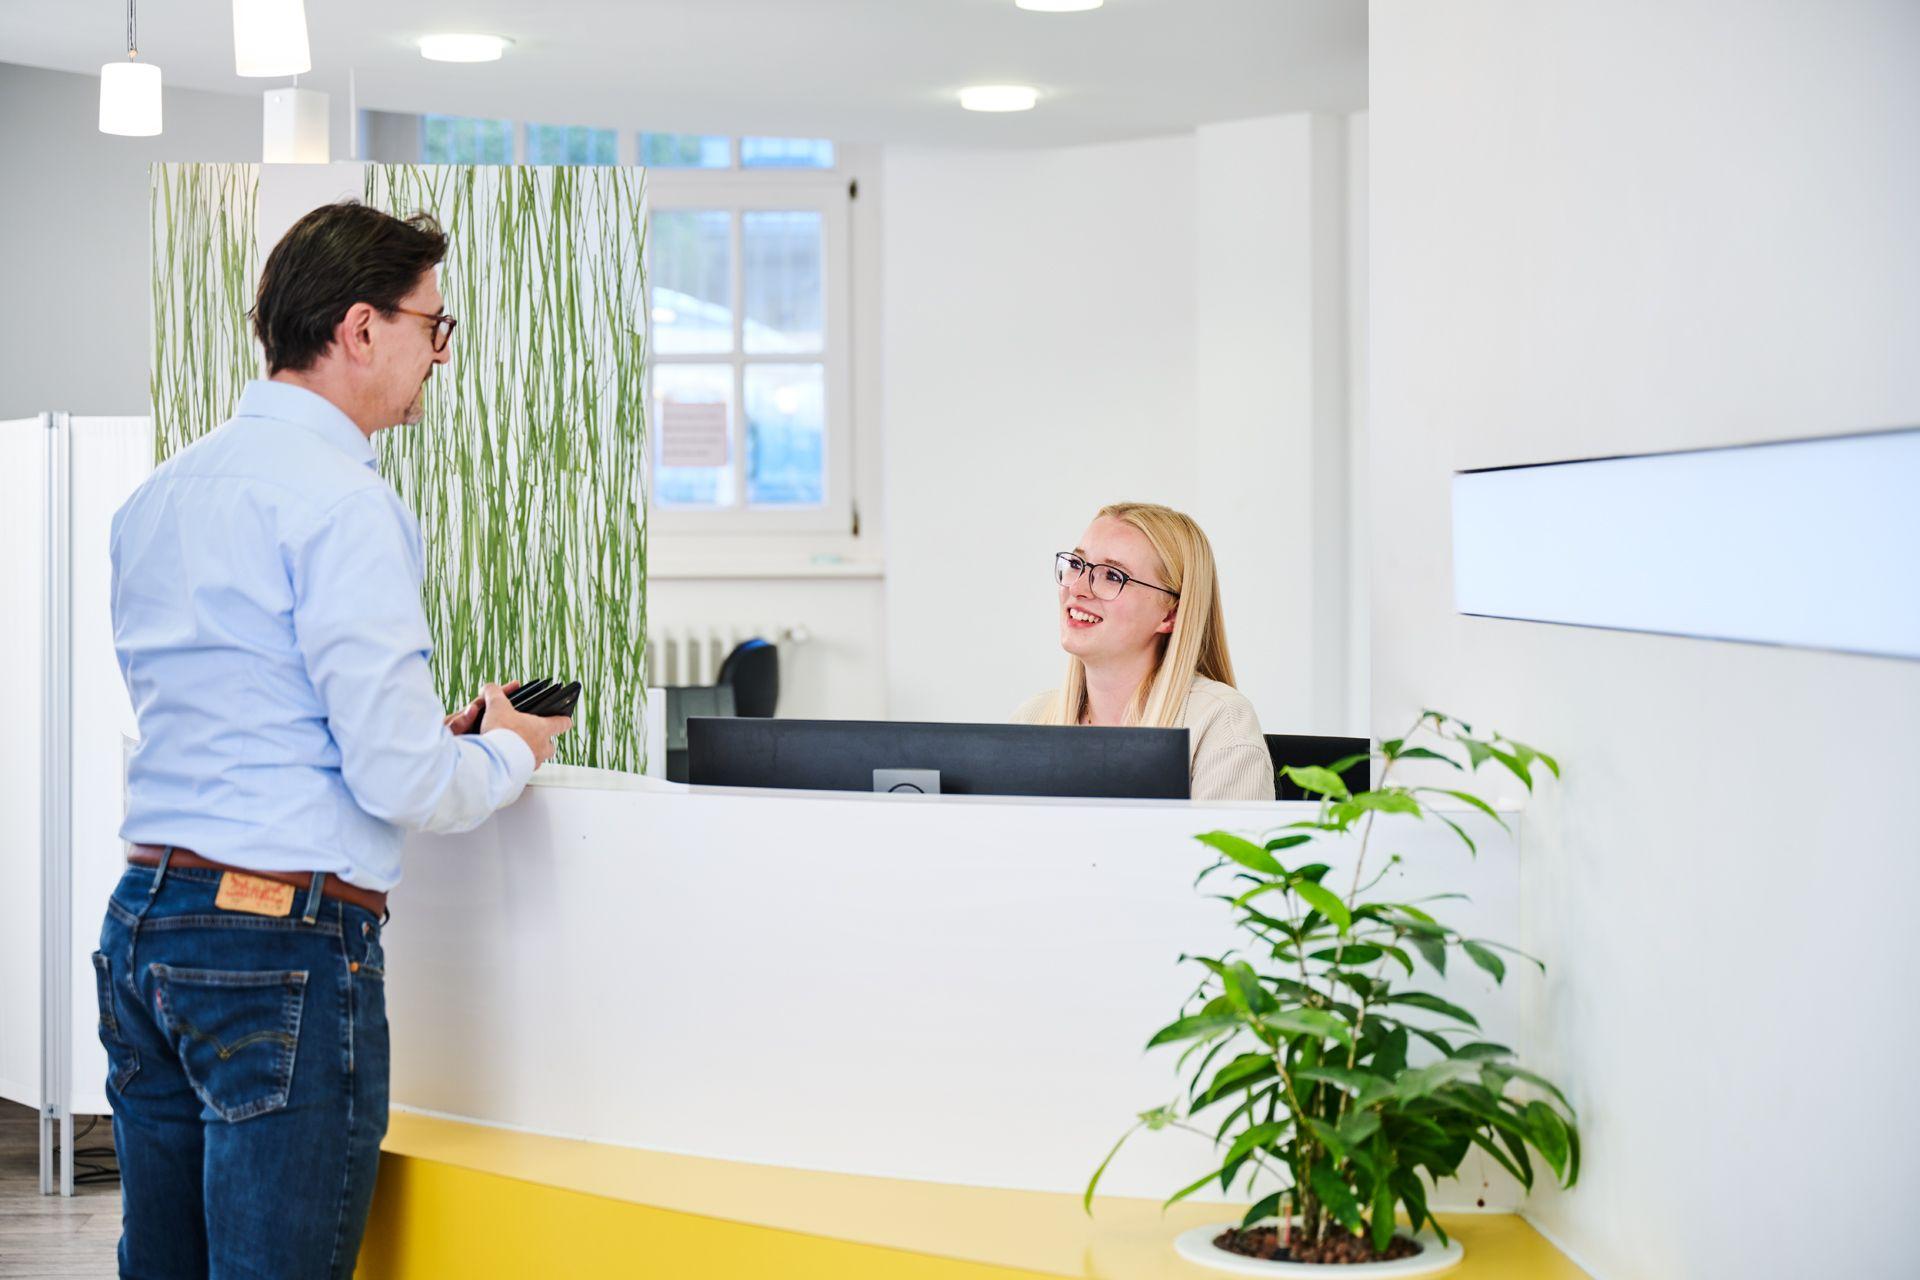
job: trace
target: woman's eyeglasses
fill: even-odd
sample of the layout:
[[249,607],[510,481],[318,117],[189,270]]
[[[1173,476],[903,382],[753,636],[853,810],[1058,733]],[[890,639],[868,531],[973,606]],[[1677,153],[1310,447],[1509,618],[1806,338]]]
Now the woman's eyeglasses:
[[1059,552],[1054,558],[1056,582],[1063,586],[1087,574],[1091,592],[1096,599],[1108,601],[1117,599],[1127,585],[1133,583],[1179,598],[1178,592],[1134,577],[1124,570],[1112,565],[1091,563],[1075,552]]
[[437,353],[445,350],[450,339],[451,334],[458,322],[455,317],[444,314],[426,313],[411,309],[397,306],[392,309],[401,313],[434,321],[432,337],[433,350]]

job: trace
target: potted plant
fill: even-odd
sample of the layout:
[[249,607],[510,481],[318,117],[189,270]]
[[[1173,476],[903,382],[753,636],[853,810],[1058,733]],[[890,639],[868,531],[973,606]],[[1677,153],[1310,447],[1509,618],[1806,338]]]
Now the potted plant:
[[[1428,1210],[1428,1188],[1456,1173],[1469,1150],[1481,1149],[1530,1189],[1537,1157],[1568,1188],[1578,1177],[1579,1145],[1572,1106],[1554,1084],[1517,1063],[1512,1049],[1481,1040],[1473,1013],[1412,984],[1421,963],[1439,975],[1460,956],[1503,983],[1509,955],[1540,963],[1498,942],[1464,936],[1417,903],[1370,897],[1400,855],[1390,855],[1371,879],[1364,879],[1376,824],[1384,814],[1439,820],[1475,851],[1467,830],[1427,801],[1446,796],[1505,824],[1489,803],[1463,789],[1392,782],[1403,761],[1440,762],[1468,774],[1492,762],[1532,789],[1535,762],[1560,776],[1553,757],[1499,734],[1476,736],[1469,724],[1426,710],[1406,736],[1325,768],[1286,768],[1283,773],[1321,801],[1314,819],[1290,824],[1261,844],[1221,830],[1196,837],[1218,855],[1196,884],[1231,871],[1232,892],[1215,894],[1229,904],[1246,945],[1219,957],[1181,957],[1206,971],[1178,1017],[1151,1037],[1147,1047],[1182,1044],[1183,1097],[1139,1116],[1095,1171],[1086,1189],[1085,1206],[1120,1147],[1140,1129],[1182,1128],[1214,1140],[1221,1164],[1168,1199],[1169,1206],[1217,1180],[1223,1191],[1275,1187],[1252,1204],[1237,1226],[1202,1228],[1180,1238],[1182,1255],[1225,1270],[1301,1275],[1324,1263],[1358,1264],[1354,1274],[1419,1274],[1453,1265],[1461,1251]],[[1350,884],[1329,885],[1329,866],[1312,855],[1331,841],[1358,843]],[[1339,774],[1369,757],[1381,761],[1378,786],[1352,794]]]

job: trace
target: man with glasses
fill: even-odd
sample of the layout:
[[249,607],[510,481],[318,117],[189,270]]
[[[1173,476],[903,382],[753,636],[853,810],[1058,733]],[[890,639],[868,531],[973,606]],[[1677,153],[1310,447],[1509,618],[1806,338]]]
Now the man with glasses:
[[431,642],[421,602],[424,557],[417,522],[374,466],[373,433],[421,421],[426,384],[448,355],[452,327],[434,275],[448,242],[430,217],[402,220],[349,201],[310,212],[275,246],[263,269],[252,319],[269,375],[245,386],[235,417],[157,468],[114,517],[112,607],[116,647],[141,737],[129,764],[125,823],[129,867],[112,895],[94,959],[123,1193],[122,1275],[346,1277],[353,1273],[387,1121],[388,1044],[380,937],[405,831],[467,831],[516,797],[570,722],[519,714],[496,683],[462,711],[444,716],[428,670]]

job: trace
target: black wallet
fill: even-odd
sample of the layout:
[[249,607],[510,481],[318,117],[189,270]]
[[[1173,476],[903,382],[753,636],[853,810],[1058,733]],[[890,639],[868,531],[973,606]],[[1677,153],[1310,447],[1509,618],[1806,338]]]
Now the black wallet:
[[[547,678],[542,678],[524,684],[509,696],[509,702],[517,711],[538,716],[571,716],[578,702],[582,688],[580,682],[574,680],[563,685]],[[476,720],[470,733],[478,733],[480,721]]]
[[526,714],[544,717],[572,715],[582,691],[581,683],[574,680],[563,685],[545,677],[524,685],[509,696],[509,700],[516,710]]

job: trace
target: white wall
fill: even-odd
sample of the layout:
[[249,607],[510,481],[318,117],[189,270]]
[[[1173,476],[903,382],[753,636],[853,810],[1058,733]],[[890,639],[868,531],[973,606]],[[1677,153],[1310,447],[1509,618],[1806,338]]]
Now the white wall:
[[113,137],[98,132],[98,78],[0,63],[0,170],[10,175],[9,197],[0,204],[0,284],[9,303],[0,310],[0,418],[55,409],[94,415],[149,413],[150,297],[149,162],[258,159],[261,143],[261,109],[259,99],[170,89],[163,94],[164,134],[153,138]]
[[1920,1194],[1920,1105],[1908,1079],[1917,1037],[1906,924],[1920,902],[1920,839],[1898,805],[1919,770],[1920,666],[1900,661],[1459,617],[1451,610],[1447,480],[1452,469],[1852,431],[1920,421],[1920,7],[1906,1],[1697,0],[1684,6],[1647,0],[1375,0],[1371,18],[1373,730],[1388,735],[1428,704],[1503,728],[1560,754],[1569,774],[1531,808],[1523,874],[1526,944],[1551,966],[1528,1039],[1542,1069],[1569,1085],[1582,1118],[1587,1171],[1577,1190],[1537,1196],[1534,1217],[1602,1278],[1912,1274],[1911,1205]]
[[1338,120],[1286,117],[1207,127],[1194,134],[1088,148],[1011,152],[893,148],[888,151],[884,275],[885,470],[889,509],[887,617],[889,712],[900,719],[997,719],[1062,676],[1048,556],[1075,543],[1094,509],[1120,499],[1160,501],[1189,510],[1207,529],[1220,559],[1235,664],[1269,732],[1346,728],[1346,414],[1345,131]]

